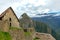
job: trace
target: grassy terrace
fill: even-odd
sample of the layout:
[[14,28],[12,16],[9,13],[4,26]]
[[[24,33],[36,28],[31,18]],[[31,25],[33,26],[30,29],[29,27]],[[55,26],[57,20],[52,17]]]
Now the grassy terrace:
[[24,32],[25,36],[30,36],[32,34],[29,32]]
[[12,39],[9,33],[8,32],[4,32],[0,31],[0,40],[12,40]]
[[40,39],[36,37],[32,40],[40,40]]
[[16,29],[18,30],[22,30],[21,26],[20,28],[14,27],[10,27],[11,30],[16,30]]

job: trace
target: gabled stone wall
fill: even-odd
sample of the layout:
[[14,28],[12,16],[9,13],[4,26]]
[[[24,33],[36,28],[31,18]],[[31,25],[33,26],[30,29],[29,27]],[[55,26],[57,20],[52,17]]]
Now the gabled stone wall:
[[15,14],[13,10],[11,9],[13,8],[8,8],[5,12],[1,13],[4,14],[2,18],[3,21],[7,20],[8,22],[9,20],[9,26],[16,27],[20,27],[18,19]]

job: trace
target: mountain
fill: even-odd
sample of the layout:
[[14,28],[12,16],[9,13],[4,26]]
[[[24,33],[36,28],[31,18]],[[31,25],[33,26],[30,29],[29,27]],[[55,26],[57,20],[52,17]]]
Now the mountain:
[[[37,32],[42,32],[47,33],[51,33],[51,28],[49,28],[49,25],[45,23],[32,20],[25,12],[24,14],[23,14],[21,19],[19,19],[20,21],[20,26],[25,28],[27,28],[34,27]],[[24,25],[25,26],[23,26],[23,25]]]
[[[25,29],[32,27],[34,27],[33,24],[33,23],[30,17],[25,13],[24,14],[20,16],[23,17],[19,19],[20,21],[20,26],[24,28]],[[24,25],[24,26],[23,27],[23,25]]]
[[[42,14],[43,15],[49,15],[49,16],[37,17],[32,17],[32,21],[33,20],[44,23],[49,25],[49,26],[53,31],[53,35],[56,35],[56,39],[59,40],[60,40],[59,36],[60,38],[60,12],[54,12],[56,13],[52,12],[54,13]],[[41,16],[40,13],[39,16]]]
[[25,29],[31,28],[29,27],[35,28],[35,31],[38,32],[43,33],[47,33],[52,34],[55,38],[56,36],[55,37],[56,32],[50,28],[48,24],[41,22],[33,20],[32,20],[25,12],[19,20],[20,20],[20,26],[24,28]]
[[56,40],[60,40],[59,36],[60,38],[60,34],[58,33],[49,26],[50,25],[43,22],[39,21],[41,22],[33,20],[34,24],[34,25],[36,32],[44,33],[48,33],[52,35]]
[[49,24],[50,27],[56,31],[59,31],[60,27],[60,16],[53,16],[49,15],[51,16],[39,17],[33,17],[32,19],[39,22],[39,21],[44,23]]

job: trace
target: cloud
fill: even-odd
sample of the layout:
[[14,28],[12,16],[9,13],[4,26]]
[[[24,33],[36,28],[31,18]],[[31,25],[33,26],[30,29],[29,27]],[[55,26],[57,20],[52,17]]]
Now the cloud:
[[56,16],[60,16],[59,12],[58,14],[52,15],[55,17]]
[[48,13],[50,10],[51,9],[46,9],[45,8],[44,13]]
[[29,3],[35,6],[44,5],[42,6],[46,5],[46,2],[43,0],[29,0]]
[[[47,12],[60,10],[60,4],[59,6],[60,2],[59,0],[1,0],[0,3],[0,14],[2,12],[10,6],[13,8],[18,17],[21,15],[23,15],[21,14],[25,12],[29,15],[32,16],[36,16],[36,14],[45,13]],[[52,7],[52,5],[53,5],[53,6]]]

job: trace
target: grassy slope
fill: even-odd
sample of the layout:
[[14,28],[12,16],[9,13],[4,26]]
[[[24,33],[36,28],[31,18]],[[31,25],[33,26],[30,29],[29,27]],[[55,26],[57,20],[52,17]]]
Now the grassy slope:
[[24,32],[25,36],[30,36],[32,34],[29,32]]
[[36,37],[32,40],[40,40],[40,39]]
[[0,31],[0,40],[12,40],[10,34],[8,32],[4,32]]
[[22,30],[21,26],[20,28],[14,27],[10,27],[10,30]]

